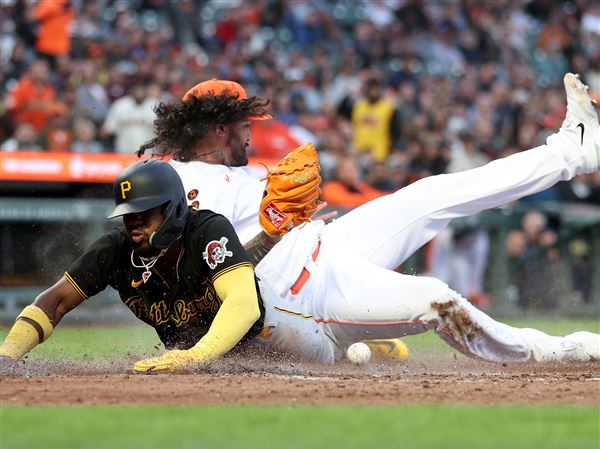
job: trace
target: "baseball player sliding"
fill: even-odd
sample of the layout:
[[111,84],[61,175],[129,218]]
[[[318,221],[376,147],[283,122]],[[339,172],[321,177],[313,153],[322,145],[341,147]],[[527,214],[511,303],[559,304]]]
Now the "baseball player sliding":
[[[179,370],[215,359],[240,342],[259,333],[266,343],[325,364],[340,358],[349,344],[368,338],[387,338],[433,330],[445,341],[467,355],[498,362],[580,362],[600,359],[600,335],[581,331],[559,338],[531,329],[517,329],[493,320],[443,283],[433,278],[404,275],[391,271],[455,218],[507,203],[583,173],[597,171],[600,164],[600,124],[585,87],[574,74],[565,75],[568,110],[561,129],[544,145],[466,172],[426,178],[395,193],[367,203],[330,224],[307,220],[318,208],[315,187],[319,181],[317,156],[312,145],[304,145],[279,162],[264,184],[249,176],[244,169],[250,117],[264,117],[264,102],[256,97],[247,98],[240,85],[215,80],[195,87],[182,101],[159,106],[157,123],[158,137],[148,144],[162,154],[170,153],[186,189],[168,164],[155,160],[138,163],[122,172],[114,186],[116,209],[112,216],[123,216],[124,231],[114,230],[97,241],[67,271],[63,277],[22,312],[0,348],[0,355],[12,361],[21,357],[34,346],[48,338],[63,315],[110,284],[118,290],[124,303],[141,319],[155,328],[169,350],[162,356],[137,362],[133,368],[138,372]],[[247,238],[251,254],[261,260],[255,268],[260,294],[256,291],[251,263],[228,221],[210,211],[185,208],[185,196],[203,209],[210,206],[239,224],[245,217],[252,226],[262,225],[266,237]],[[225,190],[227,194],[215,201],[208,186]]]
[[[172,358],[171,369],[193,363],[206,362],[222,355],[240,342],[257,335],[263,326],[264,308],[257,292],[253,266],[229,222],[222,216],[206,210],[199,211],[187,206],[183,186],[175,170],[166,162],[151,159],[139,162],[125,169],[115,181],[113,190],[116,206],[111,217],[123,217],[123,229],[115,229],[101,237],[72,264],[56,284],[39,295],[32,304],[22,311],[0,349],[5,362],[18,359],[36,345],[46,340],[65,314],[109,285],[116,289],[125,305],[141,320],[153,326],[167,349],[172,349],[162,359]],[[156,366],[154,362],[140,361],[134,366],[137,371],[147,371]]]

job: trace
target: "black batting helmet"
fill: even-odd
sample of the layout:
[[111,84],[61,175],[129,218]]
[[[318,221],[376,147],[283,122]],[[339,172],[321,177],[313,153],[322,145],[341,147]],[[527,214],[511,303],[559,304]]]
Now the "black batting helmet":
[[147,159],[133,164],[125,168],[116,179],[113,186],[114,197],[116,206],[113,212],[108,218],[112,218],[133,213],[139,213],[161,205],[165,205],[163,222],[159,229],[150,236],[149,245],[160,249],[169,247],[173,242],[181,236],[186,223],[188,212],[185,191],[180,177],[171,165],[158,159]]

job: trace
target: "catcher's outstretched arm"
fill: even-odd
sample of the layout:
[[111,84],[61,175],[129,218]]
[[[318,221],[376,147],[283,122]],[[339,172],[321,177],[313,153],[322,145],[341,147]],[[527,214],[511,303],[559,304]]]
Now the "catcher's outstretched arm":
[[81,303],[84,299],[63,276],[57,283],[39,295],[32,304],[24,308],[17,318],[7,337],[0,347],[0,357],[9,357],[14,360],[18,360],[37,345],[47,340],[53,332],[54,328],[65,314]]
[[[268,171],[266,184],[259,212],[259,223],[264,230],[244,245],[252,262],[256,266],[285,234],[296,226],[310,220],[313,216],[324,208],[326,204],[318,200],[321,180],[317,151],[311,143],[307,143],[292,151],[276,164],[273,170]],[[338,213],[333,211],[317,219],[327,220],[335,217]]]
[[256,266],[276,244],[280,241],[282,236],[271,236],[262,231],[244,245],[244,246],[253,265]]

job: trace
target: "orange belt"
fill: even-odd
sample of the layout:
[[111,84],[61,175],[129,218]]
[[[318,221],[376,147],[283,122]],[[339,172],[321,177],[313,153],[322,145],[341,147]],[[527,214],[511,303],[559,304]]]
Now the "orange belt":
[[[304,267],[298,278],[295,282],[291,287],[290,290],[292,294],[297,295],[301,290],[304,286],[308,280],[310,276],[310,272]],[[312,255],[312,261],[316,261],[319,253],[321,242],[319,241]]]

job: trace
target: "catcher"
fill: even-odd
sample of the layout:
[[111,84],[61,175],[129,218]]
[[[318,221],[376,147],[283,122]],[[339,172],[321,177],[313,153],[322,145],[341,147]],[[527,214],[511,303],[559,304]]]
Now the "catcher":
[[150,149],[156,154],[173,156],[171,163],[183,180],[188,200],[194,206],[219,212],[230,220],[256,265],[255,269],[265,304],[265,329],[258,337],[278,348],[319,362],[330,363],[341,358],[350,344],[362,340],[391,338],[433,330],[450,345],[467,355],[497,362],[574,362],[600,360],[600,335],[588,332],[578,332],[562,337],[554,337],[532,329],[519,329],[497,322],[476,308],[441,281],[427,277],[404,275],[393,271],[416,250],[447,226],[451,219],[472,214],[516,200],[583,173],[595,172],[600,166],[600,124],[587,90],[575,74],[567,74],[564,79],[567,101],[567,115],[560,130],[548,138],[546,144],[465,172],[426,178],[394,193],[369,202],[329,224],[316,220],[301,223],[316,210],[316,163],[313,147],[308,144],[289,155],[268,176],[267,184],[251,175],[246,168],[251,121],[271,119],[266,110],[267,102],[255,96],[248,97],[240,84],[231,81],[209,80],[194,86],[181,100],[158,105],[155,123],[157,137],[140,148],[139,155]]

